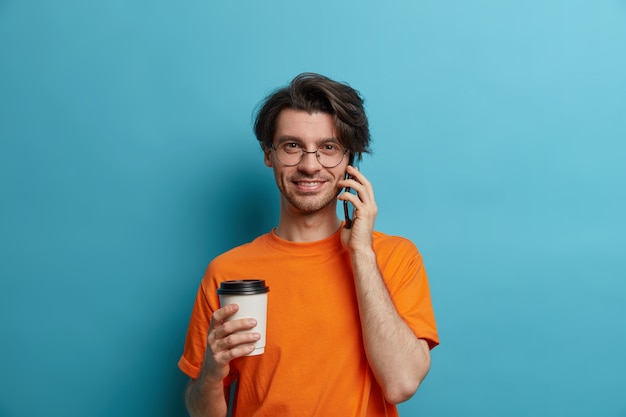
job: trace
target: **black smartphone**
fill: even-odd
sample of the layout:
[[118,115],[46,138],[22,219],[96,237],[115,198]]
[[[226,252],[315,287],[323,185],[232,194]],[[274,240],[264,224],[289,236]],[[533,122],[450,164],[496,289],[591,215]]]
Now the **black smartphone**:
[[[348,229],[352,228],[353,220],[352,218],[354,210],[353,204],[345,200],[344,199],[343,204],[345,224],[345,228]],[[355,161],[354,153],[351,153],[349,160],[349,165],[357,167],[358,165]],[[357,195],[357,193],[349,187],[346,187],[344,191],[352,194]],[[345,178],[346,179],[352,178],[346,171]]]

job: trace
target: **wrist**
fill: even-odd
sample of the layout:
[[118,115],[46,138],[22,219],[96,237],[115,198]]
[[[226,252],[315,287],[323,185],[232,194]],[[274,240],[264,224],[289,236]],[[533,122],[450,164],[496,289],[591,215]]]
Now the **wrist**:
[[222,378],[212,376],[208,373],[202,372],[197,381],[202,385],[204,389],[222,389],[224,381]]
[[363,247],[350,248],[349,253],[353,264],[356,263],[360,265],[362,264],[366,264],[370,263],[376,265],[376,256],[374,251],[371,246],[361,246]]

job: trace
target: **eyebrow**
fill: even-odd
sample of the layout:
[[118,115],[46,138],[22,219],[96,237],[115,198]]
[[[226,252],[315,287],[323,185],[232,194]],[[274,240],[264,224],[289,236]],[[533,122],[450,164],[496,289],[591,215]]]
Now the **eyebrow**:
[[[286,142],[295,142],[302,143],[303,141],[301,138],[293,136],[287,135],[277,138],[277,144],[280,144]],[[329,138],[324,138],[317,141],[314,143],[318,146],[322,144],[332,142],[341,145],[341,142],[336,138],[333,137]]]

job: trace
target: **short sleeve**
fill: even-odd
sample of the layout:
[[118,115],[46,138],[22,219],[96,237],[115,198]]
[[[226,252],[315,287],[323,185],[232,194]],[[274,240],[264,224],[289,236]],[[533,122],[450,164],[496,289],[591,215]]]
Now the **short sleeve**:
[[[219,299],[216,293],[217,285],[214,276],[214,261],[209,266],[201,283],[197,293],[190,320],[186,337],[184,351],[178,363],[179,369],[191,378],[196,380],[200,375],[204,358],[206,349],[208,332],[213,312],[219,308]],[[231,367],[231,374],[224,380],[224,385],[228,386],[237,378],[235,367]]]
[[409,240],[397,237],[389,239],[377,252],[378,264],[394,304],[399,314],[418,338],[425,339],[431,350],[439,344],[439,339],[434,314],[427,275],[421,255],[413,243]]

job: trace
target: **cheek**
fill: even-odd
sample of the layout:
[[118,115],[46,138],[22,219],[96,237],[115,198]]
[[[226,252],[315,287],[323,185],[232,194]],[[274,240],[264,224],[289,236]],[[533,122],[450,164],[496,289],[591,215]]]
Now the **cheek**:
[[346,178],[346,172],[347,166],[343,166],[345,167],[340,168],[335,172],[335,176],[336,176],[338,180],[342,180]]

